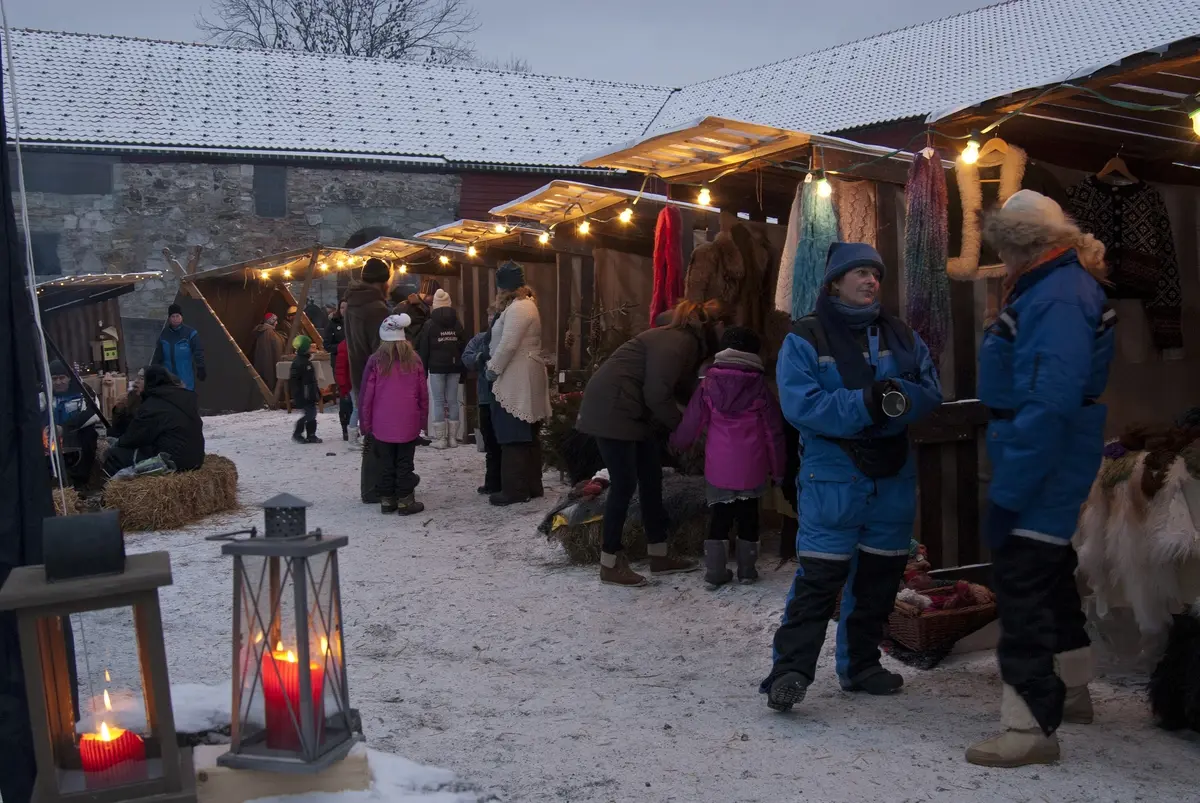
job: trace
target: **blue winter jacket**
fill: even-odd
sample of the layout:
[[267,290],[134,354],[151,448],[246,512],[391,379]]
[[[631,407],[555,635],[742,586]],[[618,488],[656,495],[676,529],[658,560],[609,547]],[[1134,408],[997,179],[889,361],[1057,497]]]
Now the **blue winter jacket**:
[[1079,512],[1100,467],[1107,407],[1096,402],[1105,389],[1115,348],[1116,313],[1107,305],[1103,288],[1079,263],[1073,249],[1024,275],[1018,281],[997,321],[988,328],[980,349],[979,399],[994,412],[986,439],[993,472],[989,495],[994,504],[1020,514],[1014,530],[1024,535],[1066,542],[1075,532]]
[[194,391],[196,376],[205,374],[204,350],[196,330],[182,323],[177,329],[167,325],[162,331],[151,364],[162,365],[181,380],[184,386]]
[[[781,405],[784,416],[800,433],[803,445],[803,460],[799,480],[853,482],[865,479],[844,449],[832,440],[861,438],[873,422],[865,402],[863,390],[845,388],[835,360],[831,355],[817,353],[821,347],[818,338],[807,338],[793,332],[786,337],[778,360],[777,375]],[[911,401],[909,412],[870,432],[873,437],[898,435],[909,425],[928,415],[943,402],[940,381],[927,346],[915,332],[911,332],[919,376],[917,382],[899,378],[899,365],[889,349],[880,350],[885,343],[874,326],[868,334],[869,362],[876,367],[875,379],[895,379]],[[911,455],[897,477],[910,478],[916,477]],[[799,330],[819,325],[813,315],[800,321]]]

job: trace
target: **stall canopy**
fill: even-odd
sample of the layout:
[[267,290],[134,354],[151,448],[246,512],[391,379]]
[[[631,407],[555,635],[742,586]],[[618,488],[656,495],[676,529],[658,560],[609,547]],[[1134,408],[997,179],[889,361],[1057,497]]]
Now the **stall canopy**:
[[719,212],[717,208],[675,200],[663,195],[626,189],[606,187],[562,180],[556,180],[532,192],[492,209],[491,214],[506,221],[512,219],[537,223],[549,230],[560,224],[606,212],[621,204],[646,204],[659,206],[674,206],[684,210],[701,213]]
[[513,226],[501,221],[460,220],[416,234],[415,238],[436,246],[453,245],[468,248],[472,246],[489,245],[520,238],[524,235],[539,236],[542,230],[525,226]]
[[162,279],[163,272],[141,272],[136,273],[102,274],[83,274],[61,277],[41,282],[36,286],[40,306],[43,314],[88,304],[98,303],[119,297],[135,290],[139,283],[151,279]]
[[36,286],[44,334],[52,344],[51,357],[60,354],[68,364],[113,368],[114,359],[103,360],[103,353],[98,357],[95,345],[101,338],[114,341],[118,344],[116,363],[119,371],[126,371],[123,325],[117,298],[134,291],[142,281],[162,278],[164,274],[160,272],[112,274],[85,274],[61,277],[41,282]]

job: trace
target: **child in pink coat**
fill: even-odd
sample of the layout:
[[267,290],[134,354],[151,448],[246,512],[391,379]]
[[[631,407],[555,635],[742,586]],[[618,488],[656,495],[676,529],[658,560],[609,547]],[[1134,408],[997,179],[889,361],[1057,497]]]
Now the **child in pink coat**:
[[366,362],[359,402],[359,428],[364,437],[369,436],[379,472],[377,487],[383,513],[415,514],[424,510],[423,504],[415,500],[414,492],[421,478],[415,473],[414,459],[418,440],[429,410],[428,389],[424,367],[411,344],[407,342],[405,331],[412,321],[406,313],[387,317],[380,326],[380,347]]
[[762,343],[751,329],[736,327],[726,330],[721,340],[721,347],[700,386],[691,399],[683,421],[671,437],[671,447],[683,452],[707,429],[705,468],[708,502],[711,512],[709,539],[705,542],[706,583],[719,587],[733,578],[727,564],[727,541],[735,523],[738,529],[737,560],[739,582],[750,583],[759,579],[755,566],[759,543],[759,499],[785,475],[785,447],[782,416],[777,399],[767,385],[762,362],[758,354]]

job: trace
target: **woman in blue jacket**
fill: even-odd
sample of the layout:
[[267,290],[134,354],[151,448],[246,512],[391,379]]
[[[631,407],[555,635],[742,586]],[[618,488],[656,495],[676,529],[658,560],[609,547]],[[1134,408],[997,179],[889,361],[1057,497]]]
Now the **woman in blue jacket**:
[[931,413],[943,401],[937,371],[926,344],[907,325],[881,308],[878,295],[885,267],[876,249],[862,243],[834,243],[829,250],[823,288],[814,314],[801,319],[786,338],[779,358],[777,374],[783,416],[799,431],[803,446],[799,485],[798,568],[774,642],[774,666],[760,688],[772,709],[785,712],[803,699],[813,677],[827,627],[841,589],[845,586],[838,628],[837,670],[843,690],[890,694],[902,687],[902,677],[881,667],[879,645],[907,562],[915,515],[916,477],[907,437],[907,426]]
[[986,440],[993,469],[985,536],[993,553],[993,574],[1001,628],[998,656],[1003,686],[1001,713],[1002,735],[970,748],[967,760],[983,766],[1010,767],[1057,761],[1060,752],[1055,731],[1062,722],[1091,723],[1092,707],[1087,688],[1091,671],[1090,646],[1075,577],[1077,559],[1071,541],[1080,511],[1101,464],[1106,407],[1096,402],[1105,389],[1114,348],[1116,315],[1106,303],[1104,245],[1081,232],[1053,200],[1026,189],[1015,194],[986,222],[985,235],[1007,266],[1006,297],[1000,317],[988,328],[980,350],[979,398],[993,413]]

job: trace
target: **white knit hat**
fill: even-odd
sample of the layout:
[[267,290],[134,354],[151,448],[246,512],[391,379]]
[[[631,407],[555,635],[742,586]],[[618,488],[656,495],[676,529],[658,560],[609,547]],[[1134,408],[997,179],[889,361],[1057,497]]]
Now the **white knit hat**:
[[385,342],[394,342],[406,340],[406,329],[412,322],[410,316],[406,314],[392,315],[385,319],[381,325],[379,331],[380,339]]
[[1054,226],[1066,225],[1068,221],[1065,212],[1057,202],[1047,196],[1032,190],[1024,189],[1012,195],[1003,205],[1003,209],[1019,213],[1031,213],[1040,216],[1045,223]]
[[452,302],[451,296],[444,289],[438,289],[434,295],[432,305],[433,309],[437,309],[451,306]]

